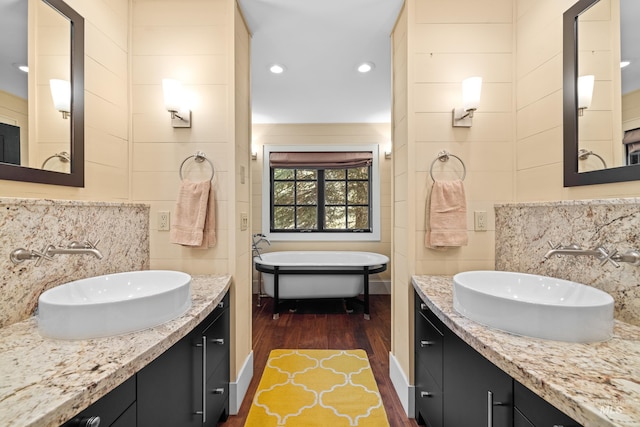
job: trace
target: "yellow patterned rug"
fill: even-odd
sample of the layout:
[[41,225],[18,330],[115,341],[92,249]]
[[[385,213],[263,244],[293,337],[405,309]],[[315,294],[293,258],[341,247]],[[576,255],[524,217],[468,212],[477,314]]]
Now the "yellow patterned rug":
[[382,401],[365,350],[272,350],[249,412],[245,427],[295,426],[306,427],[332,427],[355,426],[388,427],[389,425]]

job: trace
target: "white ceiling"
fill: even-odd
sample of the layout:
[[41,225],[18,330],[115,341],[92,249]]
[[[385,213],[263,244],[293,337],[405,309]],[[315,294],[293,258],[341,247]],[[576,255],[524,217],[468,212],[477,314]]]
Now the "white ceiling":
[[[251,52],[252,106],[254,123],[334,123],[389,122],[391,105],[391,57],[390,34],[404,0],[238,0],[252,33]],[[356,68],[362,61],[375,63],[374,70],[366,74],[359,73]],[[268,67],[275,63],[286,66],[286,71],[278,76],[270,72]]]

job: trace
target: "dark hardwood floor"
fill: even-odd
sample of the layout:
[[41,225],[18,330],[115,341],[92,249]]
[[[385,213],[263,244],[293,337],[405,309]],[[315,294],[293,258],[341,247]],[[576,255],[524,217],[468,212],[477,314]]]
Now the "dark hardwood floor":
[[389,354],[391,342],[391,314],[390,295],[371,295],[371,320],[363,320],[362,306],[354,305],[354,313],[345,313],[343,300],[303,300],[298,302],[296,312],[290,312],[288,308],[294,306],[296,302],[285,302],[281,310],[280,319],[272,320],[273,307],[271,298],[263,298],[260,308],[256,303],[256,296],[254,296],[253,314],[253,329],[254,375],[245,398],[237,415],[229,417],[222,427],[243,427],[270,351],[276,349],[362,349],[367,352],[373,372],[377,382],[391,427],[416,427],[418,423],[406,416],[389,377]]

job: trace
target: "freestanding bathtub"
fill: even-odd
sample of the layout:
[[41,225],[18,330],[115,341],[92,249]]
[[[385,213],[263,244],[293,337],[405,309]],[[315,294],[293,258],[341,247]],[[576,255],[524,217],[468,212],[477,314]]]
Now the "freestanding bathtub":
[[369,275],[385,271],[389,260],[387,256],[369,252],[343,251],[282,251],[276,252],[264,253],[254,258],[256,269],[263,274],[264,293],[274,298],[274,319],[278,318],[280,299],[342,298],[356,298],[363,293],[364,317],[369,320]]

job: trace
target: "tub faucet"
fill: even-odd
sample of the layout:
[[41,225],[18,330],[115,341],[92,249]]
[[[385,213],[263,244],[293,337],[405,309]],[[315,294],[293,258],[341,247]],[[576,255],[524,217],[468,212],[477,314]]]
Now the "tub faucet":
[[258,256],[258,258],[262,259],[261,254],[261,252],[260,243],[265,242],[270,246],[271,244],[264,234],[258,233],[252,235],[252,251],[254,256]]

